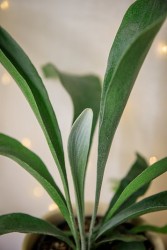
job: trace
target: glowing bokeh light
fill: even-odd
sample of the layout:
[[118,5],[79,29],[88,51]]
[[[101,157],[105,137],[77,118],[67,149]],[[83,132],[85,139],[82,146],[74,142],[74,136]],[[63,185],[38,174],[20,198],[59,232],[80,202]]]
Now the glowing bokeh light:
[[34,188],[33,191],[33,195],[38,198],[42,197],[44,193],[42,188],[39,186],[38,186]]
[[48,208],[49,211],[53,211],[57,209],[58,209],[58,207],[55,203],[51,203]]
[[161,44],[163,43],[159,44],[158,49],[159,53],[162,55],[167,55],[167,44]]
[[151,165],[155,163],[156,161],[157,163],[157,159],[158,160],[156,156],[151,156],[149,159],[149,164]]
[[21,142],[24,146],[30,149],[31,149],[32,145],[31,140],[30,139],[25,137],[25,138],[22,139]]
[[1,2],[0,5],[0,9],[5,10],[9,8],[9,2],[6,0],[5,0]]
[[3,74],[1,80],[2,84],[5,85],[9,85],[11,81],[11,79],[10,75],[6,72],[4,73]]

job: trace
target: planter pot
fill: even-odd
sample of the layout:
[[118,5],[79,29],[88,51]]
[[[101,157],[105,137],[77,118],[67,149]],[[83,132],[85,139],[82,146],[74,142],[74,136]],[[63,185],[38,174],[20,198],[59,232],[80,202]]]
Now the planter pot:
[[[58,209],[54,210],[55,211],[50,212],[45,216],[43,218],[50,222],[51,222],[56,225],[61,224],[64,220]],[[148,238],[152,243],[154,247],[154,250],[165,250],[165,247],[162,240],[157,234],[151,233],[147,233],[147,236]],[[31,250],[34,244],[37,240],[39,236],[34,234],[27,234],[25,237],[24,242],[23,240],[22,250]],[[92,203],[87,203],[86,207],[86,211],[85,211],[87,216],[91,216],[92,214],[93,207]],[[106,206],[103,203],[98,210],[98,215],[101,216],[104,214]],[[75,214],[75,209],[74,212]],[[142,224],[142,221],[141,222]]]

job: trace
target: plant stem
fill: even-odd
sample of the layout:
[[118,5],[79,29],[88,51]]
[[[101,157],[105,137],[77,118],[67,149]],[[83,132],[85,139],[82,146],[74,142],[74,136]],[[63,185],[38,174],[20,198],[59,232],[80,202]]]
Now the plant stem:
[[72,227],[71,230],[72,230],[76,245],[76,250],[80,250],[81,249],[79,240],[78,233],[76,227],[75,219],[74,217],[71,201],[69,191],[67,186],[64,186],[64,189],[67,202],[67,206],[70,214],[71,223]]
[[81,240],[81,250],[86,250],[85,236],[85,230],[84,232],[83,223],[81,226],[78,220],[80,234]]
[[[58,168],[61,179],[62,182],[65,195],[67,204],[67,207],[69,211],[70,221],[71,221],[71,225],[69,225],[70,228],[73,234],[74,239],[76,244],[76,250],[81,250],[80,245],[77,229],[74,216],[73,212],[72,205],[70,197],[68,181],[66,173],[64,174],[62,170],[60,165],[58,163]],[[56,164],[57,164],[57,163],[54,150],[53,151],[51,147],[50,146],[51,152],[52,154]]]
[[96,218],[98,208],[99,200],[98,196],[96,196],[94,209],[92,217],[89,231],[88,244],[88,250],[90,250],[91,249],[92,239],[93,230]]
[[[78,220],[78,224],[80,233],[81,243],[81,250],[86,250],[85,234],[84,224],[84,220],[85,216],[84,215],[84,211],[82,212],[79,208],[78,202],[76,202],[77,206],[77,213],[78,217],[77,215]],[[83,208],[84,210],[84,207]]]

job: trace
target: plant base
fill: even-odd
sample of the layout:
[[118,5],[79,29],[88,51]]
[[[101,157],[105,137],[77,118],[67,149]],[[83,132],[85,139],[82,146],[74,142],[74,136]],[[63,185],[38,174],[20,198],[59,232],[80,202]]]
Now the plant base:
[[[59,240],[54,237],[50,236],[41,235],[36,241],[32,248],[32,250],[72,250],[67,244]],[[111,243],[106,243],[96,248],[96,250],[117,250],[124,249],[125,245],[127,245],[131,248],[129,249],[135,249],[135,246],[136,242],[127,243],[123,243],[123,249],[122,246],[122,242],[115,241]],[[144,242],[145,249],[150,250],[155,250],[155,249],[153,245],[150,241],[149,239]],[[85,221],[85,231],[88,232],[91,219],[91,217],[87,217]],[[68,227],[66,223],[61,223],[61,224],[57,226],[62,230],[67,231],[68,229]],[[121,226],[123,227],[124,225],[124,229],[129,229],[129,225],[131,227],[133,227],[133,225],[128,223],[125,224]],[[97,225],[99,221],[100,221],[101,217],[97,217]]]

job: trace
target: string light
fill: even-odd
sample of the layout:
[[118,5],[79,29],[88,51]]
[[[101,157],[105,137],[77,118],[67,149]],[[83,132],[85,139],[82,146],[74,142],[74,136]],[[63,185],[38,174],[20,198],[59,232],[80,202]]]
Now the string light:
[[167,45],[163,45],[165,46],[162,46],[162,52],[163,54],[167,54]]
[[43,189],[40,187],[38,186],[34,188],[33,191],[33,195],[38,198],[42,197],[44,192],[43,193]]
[[11,81],[11,79],[10,75],[6,72],[2,75],[1,81],[3,85],[9,85]]
[[159,53],[162,55],[167,55],[167,44],[159,44],[158,49]]
[[30,139],[25,137],[25,138],[22,139],[21,142],[24,146],[30,149],[31,149],[32,145],[31,140]]
[[2,1],[2,3],[0,5],[0,9],[5,10],[9,8],[9,2],[6,0]]
[[53,211],[59,208],[58,207],[55,203],[53,203],[49,205],[48,209],[49,211]]
[[157,162],[157,160],[158,160],[156,156],[151,156],[149,159],[149,164],[151,165]]

